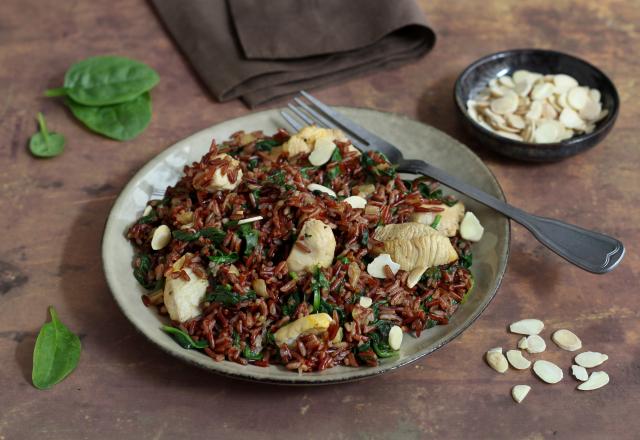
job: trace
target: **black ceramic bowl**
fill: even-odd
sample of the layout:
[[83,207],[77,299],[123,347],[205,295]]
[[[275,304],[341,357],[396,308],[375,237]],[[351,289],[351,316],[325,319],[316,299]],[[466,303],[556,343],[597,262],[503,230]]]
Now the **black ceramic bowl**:
[[[516,159],[540,162],[560,160],[594,147],[607,135],[613,126],[617,116],[619,107],[619,97],[611,80],[599,69],[585,61],[567,54],[548,50],[534,49],[514,49],[485,56],[473,63],[463,71],[455,83],[454,98],[464,125],[483,145],[499,153]],[[472,99],[487,86],[491,79],[508,74],[521,69],[544,74],[558,74],[563,73],[574,77],[581,85],[600,90],[602,108],[608,110],[608,115],[598,123],[592,133],[575,136],[562,142],[545,144],[537,144],[508,139],[485,129],[469,116],[466,106],[467,100]]]

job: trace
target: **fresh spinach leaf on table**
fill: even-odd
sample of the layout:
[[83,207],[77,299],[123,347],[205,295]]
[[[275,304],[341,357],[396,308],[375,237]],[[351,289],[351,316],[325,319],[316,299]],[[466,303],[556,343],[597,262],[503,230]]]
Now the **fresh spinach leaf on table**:
[[30,138],[29,149],[34,156],[45,158],[54,157],[59,155],[64,151],[65,139],[61,134],[50,132],[49,133],[43,113],[38,113],[37,118],[39,128],[39,132],[35,134]]
[[43,325],[36,340],[33,355],[32,382],[37,389],[47,389],[60,382],[76,368],[79,360],[81,349],[81,344],[78,336],[73,333],[60,321],[54,308],[50,306],[51,321]]
[[123,141],[133,139],[145,130],[151,120],[152,110],[150,93],[146,92],[131,100],[116,104],[101,106],[88,106],[80,104],[70,99],[66,99],[66,104],[70,109],[74,116],[82,122],[86,127],[95,132],[116,140]]
[[44,95],[49,97],[66,96],[75,102],[87,106],[102,106],[123,103],[132,100],[155,86],[159,81],[159,76],[155,70],[140,62],[124,57],[107,55],[88,58],[72,65],[66,73],[63,87],[47,90]]

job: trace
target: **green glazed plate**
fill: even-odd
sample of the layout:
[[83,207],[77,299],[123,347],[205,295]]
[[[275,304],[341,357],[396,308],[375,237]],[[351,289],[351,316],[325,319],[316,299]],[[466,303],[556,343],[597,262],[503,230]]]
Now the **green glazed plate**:
[[[116,301],[127,318],[152,342],[175,357],[213,372],[235,378],[262,382],[297,385],[328,384],[358,380],[379,375],[408,364],[433,352],[455,338],[471,325],[494,297],[502,279],[507,264],[510,235],[509,220],[494,211],[464,197],[460,196],[469,210],[475,213],[485,228],[484,236],[473,248],[474,260],[472,269],[475,279],[475,288],[464,304],[460,306],[449,324],[423,331],[419,338],[406,334],[398,357],[385,359],[376,367],[335,367],[322,372],[300,374],[288,371],[278,365],[264,368],[249,365],[243,366],[229,361],[215,362],[201,352],[183,349],[160,329],[164,319],[157,314],[154,309],[145,307],[140,298],[144,291],[133,277],[131,265],[134,250],[125,237],[126,231],[142,212],[154,189],[163,189],[180,179],[183,166],[199,159],[208,151],[212,138],[220,142],[239,130],[251,131],[262,130],[269,135],[281,127],[287,127],[278,110],[274,109],[247,115],[212,126],[176,143],[149,162],[133,177],[120,194],[109,215],[103,237],[102,254],[106,279]],[[494,175],[470,149],[437,129],[401,116],[367,109],[341,108],[344,113],[360,124],[393,143],[404,152],[405,157],[423,159],[501,199],[505,197]]]

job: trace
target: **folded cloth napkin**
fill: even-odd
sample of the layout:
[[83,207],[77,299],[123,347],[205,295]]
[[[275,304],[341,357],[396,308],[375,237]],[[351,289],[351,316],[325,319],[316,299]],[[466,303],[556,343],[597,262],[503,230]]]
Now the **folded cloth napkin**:
[[151,0],[163,22],[212,94],[221,102],[239,97],[252,108],[274,98],[378,69],[396,66],[416,59],[430,50],[435,41],[435,34],[428,26],[423,13],[413,0]]

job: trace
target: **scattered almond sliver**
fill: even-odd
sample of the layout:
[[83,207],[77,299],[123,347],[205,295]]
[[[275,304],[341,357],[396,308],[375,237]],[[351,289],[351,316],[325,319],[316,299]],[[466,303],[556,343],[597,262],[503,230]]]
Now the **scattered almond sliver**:
[[510,332],[527,335],[536,335],[540,333],[544,327],[544,323],[537,319],[525,319],[512,323],[510,326]]
[[502,349],[499,347],[488,350],[486,354],[486,360],[489,365],[496,371],[500,373],[505,373],[508,369],[508,362],[506,358],[502,353]]
[[527,385],[515,385],[512,389],[511,394],[513,398],[517,403],[521,403],[531,390],[531,387]]
[[506,353],[506,357],[509,363],[514,368],[519,370],[523,370],[527,369],[531,366],[531,362],[525,358],[520,350],[508,350]]
[[584,381],[588,380],[589,376],[587,371],[584,367],[577,365],[572,365],[571,370],[572,368],[572,373],[575,378],[580,381]]
[[552,336],[552,340],[561,348],[568,351],[574,351],[578,350],[582,347],[582,343],[580,339],[572,332],[565,329],[555,331]]
[[561,381],[563,377],[563,371],[558,366],[553,363],[549,361],[543,360],[539,360],[534,363],[533,369],[536,375],[542,380],[547,383],[553,384],[557,383]]
[[591,374],[588,380],[578,385],[577,390],[594,390],[602,387],[609,383],[609,377],[607,373],[603,371],[599,371]]
[[527,347],[527,351],[532,354],[541,353],[546,350],[546,343],[543,338],[536,334],[527,337],[526,340]]
[[580,366],[587,368],[592,368],[600,365],[605,362],[609,357],[605,354],[594,352],[588,351],[578,354],[575,358],[575,362]]

